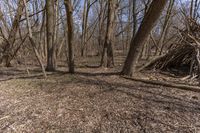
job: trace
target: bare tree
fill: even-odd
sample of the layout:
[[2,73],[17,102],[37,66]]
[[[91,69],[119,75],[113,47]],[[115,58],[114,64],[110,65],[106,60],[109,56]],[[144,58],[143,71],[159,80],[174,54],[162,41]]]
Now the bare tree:
[[6,67],[7,65],[7,67],[11,65],[10,63],[13,52],[12,49],[13,51],[13,47],[16,40],[16,34],[19,29],[19,23],[23,12],[24,6],[23,1],[18,1],[16,15],[14,16],[14,20],[13,20],[11,29],[9,33],[8,40],[7,38],[5,42],[4,40],[3,55],[3,60],[2,60],[5,65]]
[[31,26],[29,19],[29,13],[27,9],[27,7],[26,0],[23,0],[24,5],[25,7],[25,11],[27,23],[27,26],[29,35],[29,39],[34,51],[34,53],[38,61],[43,72],[45,79],[47,77],[44,66],[42,62],[41,58],[38,51],[36,47],[36,44],[33,38],[33,36]]

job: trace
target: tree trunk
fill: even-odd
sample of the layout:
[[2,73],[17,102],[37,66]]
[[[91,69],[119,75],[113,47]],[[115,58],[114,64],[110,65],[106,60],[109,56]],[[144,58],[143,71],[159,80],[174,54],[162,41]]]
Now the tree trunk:
[[132,39],[130,46],[129,52],[124,65],[122,72],[123,75],[126,75],[131,76],[134,71],[135,73],[137,63],[140,55],[140,53],[145,42],[148,36],[152,29],[153,29],[154,25],[159,17],[167,2],[167,0],[153,0],[153,1],[150,6],[143,20],[139,29],[138,30],[137,34]]
[[193,14],[194,6],[194,0],[191,0],[190,7],[190,17],[193,18]]
[[102,52],[103,48],[103,40],[104,40],[102,35],[103,33],[104,20],[105,14],[105,10],[104,5],[105,1],[99,1],[99,7],[100,5],[98,15],[98,22],[99,20],[98,25],[98,53],[97,54],[98,56],[103,54],[103,50]]
[[74,37],[73,24],[73,8],[71,0],[65,0],[64,3],[66,8],[67,22],[67,26],[68,30],[67,34],[68,40],[68,56],[69,60],[68,61],[69,73],[74,73],[74,50],[73,41]]
[[164,46],[164,42],[166,38],[169,28],[172,15],[172,11],[175,1],[176,0],[170,0],[169,5],[167,9],[167,13],[165,17],[164,23],[162,29],[162,31],[160,37],[158,41],[158,44],[157,45],[159,49],[155,52],[157,52],[156,55],[158,56],[162,54]]
[[114,15],[116,15],[115,12],[116,14],[117,5],[115,1],[116,0],[109,0],[108,3],[108,11],[107,26],[105,39],[104,44],[103,52],[101,62],[101,66],[112,67],[114,66],[113,48],[113,42],[114,32],[114,28],[115,24],[114,24],[116,16]]
[[132,11],[133,15],[133,38],[135,36],[137,29],[137,15],[136,6],[137,6],[136,3],[137,5],[136,0],[133,0],[133,7]]
[[82,27],[82,31],[81,46],[81,55],[83,58],[84,54],[84,50],[85,48],[84,49],[85,45],[84,47],[86,38],[87,26],[87,11],[86,7],[87,9],[87,4],[88,0],[84,0],[84,7],[83,12]]
[[54,39],[54,1],[56,0],[46,0],[46,15],[47,19],[46,28],[47,32],[46,30],[47,40],[47,65],[46,70],[49,71],[55,71],[56,67],[56,60]]

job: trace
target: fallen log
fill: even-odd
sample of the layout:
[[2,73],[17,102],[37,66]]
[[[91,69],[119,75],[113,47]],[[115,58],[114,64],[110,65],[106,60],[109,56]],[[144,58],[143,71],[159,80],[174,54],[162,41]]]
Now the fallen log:
[[200,93],[200,87],[198,86],[189,85],[176,83],[169,82],[165,81],[166,82],[162,81],[151,80],[141,79],[131,77],[123,76],[122,76],[123,78],[134,81],[139,82],[145,83],[146,84],[150,84],[154,85],[167,87],[181,89],[181,90],[185,90],[189,91],[196,92]]

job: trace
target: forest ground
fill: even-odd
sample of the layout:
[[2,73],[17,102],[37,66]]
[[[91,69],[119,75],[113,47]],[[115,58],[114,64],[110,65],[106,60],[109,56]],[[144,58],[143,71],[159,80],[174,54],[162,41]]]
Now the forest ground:
[[[121,67],[120,62],[116,63],[118,67],[111,69],[88,67],[85,66],[86,62],[95,62],[98,60],[89,58],[89,60],[82,60],[81,65],[78,66],[76,75],[71,75],[65,72],[66,68],[65,67],[61,67],[60,71],[53,73],[48,73],[48,79],[43,79],[37,67],[35,68],[30,68],[31,76],[25,76],[27,75],[24,67],[6,68],[0,68],[0,132],[72,132],[76,133],[83,132],[92,132],[96,133],[103,132],[109,133],[113,132],[154,133],[160,132],[169,133],[175,132],[188,133],[196,133],[200,132],[200,93],[175,88],[171,88],[163,86],[142,83],[120,77],[117,73]],[[147,76],[147,73],[138,74],[138,78],[158,78],[159,75]],[[160,76],[165,80],[170,77]]]

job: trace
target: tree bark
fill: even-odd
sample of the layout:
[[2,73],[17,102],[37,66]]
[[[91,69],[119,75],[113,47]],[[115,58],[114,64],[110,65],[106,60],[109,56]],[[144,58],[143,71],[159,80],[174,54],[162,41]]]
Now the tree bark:
[[132,76],[133,72],[137,71],[136,70],[136,66],[140,55],[140,53],[145,42],[148,36],[152,29],[153,29],[154,25],[159,17],[167,2],[167,0],[153,0],[153,1],[150,6],[141,24],[139,29],[138,30],[137,34],[132,39],[130,46],[129,52],[124,65],[123,69],[121,73],[124,75]]
[[115,0],[109,0],[108,3],[108,11],[107,26],[105,39],[104,44],[103,52],[101,60],[101,66],[112,67],[114,66],[114,62],[113,47],[114,28],[115,24],[114,24],[116,16],[116,14],[117,4]]
[[55,0],[46,0],[46,15],[47,19],[46,28],[47,32],[46,30],[47,40],[47,64],[46,71],[55,71],[56,69],[56,57],[55,52],[54,35],[54,6]]
[[137,19],[136,6],[137,6],[136,3],[137,5],[136,0],[133,0],[133,7],[132,11],[133,15],[133,38],[135,36],[137,29]]
[[83,12],[82,27],[82,31],[81,46],[81,54],[82,58],[84,55],[85,43],[86,39],[87,27],[87,21],[88,17],[87,17],[89,12],[87,12],[88,8],[87,10],[87,4],[89,1],[88,0],[84,0],[84,7]]
[[99,1],[99,5],[98,18],[98,53],[97,54],[98,56],[103,54],[103,50],[102,52],[103,48],[103,41],[104,39],[102,33],[103,35],[104,23],[105,11],[104,4],[105,6],[105,1]]
[[68,30],[67,30],[68,32],[67,33],[68,41],[67,39],[68,43],[68,56],[69,60],[68,61],[69,73],[74,73],[75,69],[74,71],[74,50],[73,41],[74,37],[73,24],[73,8],[71,0],[65,0],[64,3],[66,8],[67,22],[67,26]]

